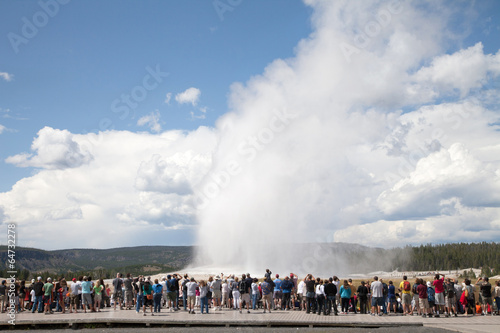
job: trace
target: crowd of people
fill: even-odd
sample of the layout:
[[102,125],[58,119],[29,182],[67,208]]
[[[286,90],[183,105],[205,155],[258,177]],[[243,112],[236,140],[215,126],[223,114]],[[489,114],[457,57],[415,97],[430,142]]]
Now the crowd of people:
[[7,280],[2,281],[0,288],[0,299],[2,313],[14,305],[16,312],[28,311],[48,314],[60,313],[98,312],[107,307],[116,310],[133,310],[146,316],[148,312],[153,316],[166,307],[172,313],[183,309],[191,314],[227,310],[270,313],[274,311],[304,311],[309,314],[326,315],[368,314],[379,316],[390,314],[431,316],[435,317],[446,316],[499,314],[500,294],[500,280],[492,287],[487,278],[480,278],[473,284],[468,278],[461,282],[438,273],[432,280],[426,281],[419,276],[411,283],[405,275],[397,286],[391,281],[386,282],[376,276],[370,281],[362,281],[356,286],[351,279],[341,280],[335,276],[323,279],[309,274],[301,279],[295,274],[291,273],[283,278],[267,269],[263,278],[253,278],[249,273],[238,276],[221,274],[201,281],[187,275],[171,274],[155,280],[143,276],[133,277],[129,273],[124,277],[119,273],[109,286],[101,279],[94,280],[89,276],[80,276],[69,281],[62,277],[55,282],[49,277],[44,282],[40,276],[28,285],[25,281],[15,281],[15,287],[7,286]]

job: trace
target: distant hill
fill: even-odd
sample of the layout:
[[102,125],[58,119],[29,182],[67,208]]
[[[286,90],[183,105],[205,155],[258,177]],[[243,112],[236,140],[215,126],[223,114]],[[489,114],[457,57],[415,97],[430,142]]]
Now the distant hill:
[[[33,248],[28,248],[16,247],[16,265],[19,270],[27,270],[31,272],[49,272],[54,273],[88,271],[94,271],[104,269],[109,270],[113,270],[121,268],[128,268],[135,271],[162,271],[166,269],[176,270],[187,266],[193,259],[194,246],[140,246],[138,247],[128,247],[108,249],[74,249],[47,251]],[[0,260],[5,263],[7,260],[7,246],[0,246]]]

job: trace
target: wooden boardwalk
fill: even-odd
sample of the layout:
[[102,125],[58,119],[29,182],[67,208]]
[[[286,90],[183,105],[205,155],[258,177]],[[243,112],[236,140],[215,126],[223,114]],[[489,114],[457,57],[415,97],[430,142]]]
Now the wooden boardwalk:
[[[282,326],[297,327],[375,327],[414,326],[431,326],[463,332],[500,332],[500,316],[482,316],[468,317],[462,316],[447,318],[423,318],[419,316],[404,316],[394,315],[376,316],[356,314],[321,316],[314,314],[307,314],[303,311],[275,311],[263,315],[262,310],[252,310],[249,314],[245,311],[241,314],[237,311],[225,309],[221,311],[212,311],[208,314],[201,314],[198,309],[194,315],[184,311],[173,312],[163,309],[161,313],[152,316],[149,311],[145,317],[142,312],[138,314],[133,310],[114,310],[107,308],[99,313],[56,313],[48,315],[40,313],[23,312],[15,316],[16,329],[20,326],[27,328],[60,327],[70,327],[74,328],[102,326],[124,326],[128,325],[143,326],[224,326],[228,327],[235,326],[243,326],[278,327]],[[9,325],[7,315],[3,314],[4,318],[1,323],[0,329],[7,329]]]

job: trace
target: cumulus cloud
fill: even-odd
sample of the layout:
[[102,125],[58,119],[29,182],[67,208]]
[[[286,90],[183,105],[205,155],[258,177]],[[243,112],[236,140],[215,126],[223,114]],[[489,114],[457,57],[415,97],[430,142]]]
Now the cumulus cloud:
[[194,106],[196,106],[199,100],[201,93],[199,89],[194,87],[190,87],[183,92],[176,94],[175,99],[179,104],[191,104]]
[[6,81],[11,81],[13,77],[13,75],[6,72],[0,72],[0,77],[4,79]]
[[149,127],[151,131],[158,133],[161,131],[161,124],[159,123],[161,115],[157,109],[156,111],[149,114],[140,118],[137,122],[138,127],[139,126],[147,126]]
[[[313,34],[298,43],[294,58],[274,60],[261,74],[231,86],[228,104],[230,111],[218,119],[214,128],[201,127],[192,132],[174,131],[139,133],[113,131],[82,135],[49,128],[42,129],[33,142],[34,156],[21,154],[8,158],[9,162],[21,166],[35,166],[45,169],[17,182],[10,192],[0,193],[0,207],[4,222],[14,220],[26,225],[25,242],[39,242],[39,231],[63,221],[91,246],[114,245],[177,242],[179,235],[188,235],[201,249],[197,259],[200,263],[232,266],[236,262],[256,271],[272,266],[275,259],[268,255],[294,242],[355,242],[384,247],[432,242],[500,240],[500,138],[498,109],[498,88],[494,83],[498,76],[498,54],[485,54],[481,43],[458,50],[447,50],[452,35],[449,30],[450,7],[436,5],[420,6],[410,2],[376,2],[307,0],[314,11],[312,19]],[[280,259],[282,266],[298,272],[308,271],[308,263],[316,254]],[[190,88],[175,96],[176,102],[198,105],[200,89]],[[105,240],[92,233],[104,220],[109,225]],[[57,242],[61,248],[75,242],[51,236],[44,242]],[[67,154],[74,156],[71,163],[64,162]],[[146,118],[144,125],[155,125]],[[255,246],[249,251],[249,239]],[[223,235],[224,242],[214,242]]]
[[60,169],[78,167],[89,163],[94,159],[91,153],[81,148],[79,144],[74,139],[74,135],[68,131],[55,129],[49,127],[45,127],[37,133],[37,137],[33,142],[31,149],[37,154],[24,153],[8,157],[5,162],[21,167],[31,167],[49,169]]
[[[15,221],[23,226],[23,244],[45,248],[71,248],[77,246],[109,247],[128,245],[178,243],[184,241],[188,244],[194,241],[187,230],[195,223],[193,197],[189,190],[194,187],[209,163],[211,152],[216,143],[213,130],[203,127],[191,132],[167,131],[160,134],[136,133],[125,131],[112,131],[85,134],[53,133],[52,129],[45,128],[34,141],[46,135],[66,135],[72,139],[58,140],[58,144],[66,144],[65,152],[75,145],[92,156],[92,162],[69,168],[60,167],[59,158],[45,156],[41,150],[27,162],[46,167],[30,177],[19,180],[8,192],[0,193],[0,210],[3,214],[2,222]],[[49,233],[40,240],[39,234],[47,228],[60,229],[62,223],[70,231],[64,238],[56,233]],[[181,191],[175,179],[181,174],[187,190]],[[96,233],[102,226],[106,226],[106,233]],[[157,173],[152,172],[154,162],[158,162]]]
[[1,124],[0,125],[0,134],[2,134],[6,129],[6,127]]

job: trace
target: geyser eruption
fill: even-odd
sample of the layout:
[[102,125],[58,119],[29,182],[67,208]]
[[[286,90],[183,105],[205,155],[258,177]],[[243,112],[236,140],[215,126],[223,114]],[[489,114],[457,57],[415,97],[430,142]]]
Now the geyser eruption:
[[[441,151],[446,153],[459,136],[451,132],[439,137],[430,137],[436,127],[446,132],[450,125],[445,122],[421,122],[428,116],[420,106],[436,101],[442,93],[453,89],[454,82],[438,82],[432,71],[438,70],[429,62],[440,53],[447,11],[439,6],[431,16],[406,1],[381,2],[335,1],[310,1],[306,3],[314,8],[312,35],[297,44],[295,57],[271,63],[262,75],[254,77],[245,84],[233,84],[229,102],[231,111],[217,121],[218,143],[213,153],[211,170],[196,188],[199,249],[195,265],[226,268],[263,273],[267,267],[283,273],[328,272],[349,272],[349,264],[340,253],[318,243],[340,242],[370,244],[397,237],[400,230],[388,227],[393,219],[405,220],[404,210],[411,204],[400,201],[392,195],[402,180],[412,175],[419,159],[430,158]],[[415,156],[419,154],[417,160],[405,168],[401,167],[402,156]],[[414,231],[418,226],[409,222],[404,232]],[[461,93],[456,99],[454,109],[463,104]],[[371,228],[373,222],[382,223],[381,230]],[[375,242],[365,230],[374,230]]]

